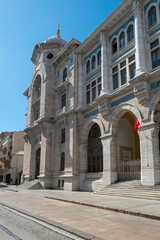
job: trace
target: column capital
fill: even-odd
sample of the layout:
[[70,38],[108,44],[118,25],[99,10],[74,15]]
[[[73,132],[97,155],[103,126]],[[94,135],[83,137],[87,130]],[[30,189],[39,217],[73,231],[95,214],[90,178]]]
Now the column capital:
[[142,4],[141,0],[136,0],[135,2],[134,0],[133,7],[135,13],[136,13],[141,10],[142,6]]
[[108,35],[106,31],[101,31],[100,34],[100,40],[101,44],[106,41]]
[[142,126],[139,126],[138,128],[139,132],[144,131],[155,130],[159,130],[159,124],[158,124],[154,122],[151,122]]
[[82,54],[78,54],[78,63],[81,64],[82,64],[83,60],[83,55]]

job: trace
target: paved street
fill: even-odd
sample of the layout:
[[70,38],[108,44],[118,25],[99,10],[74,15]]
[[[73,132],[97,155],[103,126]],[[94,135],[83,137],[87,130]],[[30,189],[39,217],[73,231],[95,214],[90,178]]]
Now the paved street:
[[[60,227],[64,228],[68,228],[68,231],[73,232],[79,231],[83,234],[84,232],[84,239],[92,239],[89,237],[85,236],[85,234],[93,235],[98,238],[110,240],[129,240],[152,240],[150,239],[159,240],[160,238],[160,221],[124,214],[86,206],[45,198],[46,194],[50,192],[50,196],[56,196],[56,193],[63,197],[63,195],[72,196],[77,194],[82,195],[81,199],[84,197],[90,196],[90,200],[92,197],[92,201],[99,199],[99,201],[102,197],[98,196],[94,196],[89,193],[71,193],[67,192],[50,190],[51,191],[28,191],[26,190],[17,192],[9,191],[4,188],[0,190],[0,201],[6,205],[10,206],[17,209],[28,213],[51,223],[56,224]],[[124,200],[129,204],[130,199]],[[103,195],[103,200],[104,202],[105,197]],[[30,225],[27,225],[28,230]],[[12,230],[9,226],[9,230],[12,231]],[[8,229],[7,225],[4,226]],[[138,202],[140,204],[139,199]],[[107,196],[106,199],[107,202]]]
[[19,215],[1,206],[0,207],[0,240],[14,240],[12,239],[19,240],[54,240],[52,239],[61,240],[67,240],[71,239],[59,233],[57,233],[47,227],[43,226],[39,223],[35,223],[35,222]]

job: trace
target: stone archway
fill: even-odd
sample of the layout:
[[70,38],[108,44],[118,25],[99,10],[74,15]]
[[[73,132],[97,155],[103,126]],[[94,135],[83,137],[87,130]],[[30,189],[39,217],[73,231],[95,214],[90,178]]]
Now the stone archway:
[[103,149],[100,137],[101,135],[100,129],[98,125],[96,124],[94,124],[91,128],[88,136],[88,140],[87,155],[88,165],[87,172],[94,173],[103,172]]
[[[96,172],[92,170],[94,169],[93,168],[89,170],[88,165],[88,153],[89,141],[88,143],[90,132],[94,126],[98,126],[99,132],[98,138],[99,138],[101,144],[101,136],[103,136],[105,131],[105,129],[104,125],[102,121],[96,117],[91,117],[85,121],[85,123],[82,128],[81,134],[80,153],[80,189],[83,190],[93,191],[94,187],[93,186],[95,181],[98,179],[102,178],[102,174],[103,164],[99,164],[100,168],[98,167]],[[97,149],[94,157],[94,153],[89,156],[93,159],[96,155],[96,157],[99,156],[99,154],[98,149]],[[103,163],[103,156],[101,156],[101,160],[97,158],[98,159],[94,161],[97,163],[102,160]],[[102,144],[101,146],[100,156],[101,155],[103,155],[102,148]],[[95,141],[96,143],[96,138]],[[87,185],[86,183],[87,180]]]
[[[104,156],[104,181],[107,185],[113,183],[118,180],[140,179],[140,142],[138,134],[134,134],[134,128],[135,116],[141,124],[142,116],[138,109],[130,104],[120,104],[113,112],[110,118],[107,133],[108,133],[103,139],[103,146],[107,148],[106,152]],[[138,166],[134,166],[133,160],[138,160]],[[117,133],[118,127],[121,133],[118,139]],[[132,140],[127,136],[129,130]],[[138,173],[135,175],[135,167],[137,167]],[[124,138],[124,142],[120,140]],[[129,166],[127,166],[127,161],[128,163]],[[124,129],[127,128],[127,131]],[[131,168],[131,164],[133,165]],[[134,174],[130,174],[133,172]]]
[[134,131],[134,126],[135,118],[130,114],[132,113],[126,112],[120,119],[118,123],[117,130],[117,162],[118,180],[139,180],[140,178],[141,165],[140,158],[140,143],[138,134]]
[[113,112],[109,120],[108,133],[109,131],[109,133],[114,135],[116,132],[117,127],[118,123],[118,122],[123,115],[128,112],[133,116],[137,118],[140,123],[141,123],[142,117],[142,116],[139,110],[134,106],[130,104],[120,104]]

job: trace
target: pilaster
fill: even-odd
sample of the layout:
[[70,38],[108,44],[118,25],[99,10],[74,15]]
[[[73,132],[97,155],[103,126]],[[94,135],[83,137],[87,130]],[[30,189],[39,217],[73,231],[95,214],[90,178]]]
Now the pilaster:
[[116,156],[116,136],[112,135],[108,136],[106,136],[102,138],[101,139],[103,147],[103,182],[108,185],[109,185],[117,181],[117,173]]
[[85,175],[87,170],[87,145],[88,147],[87,143],[81,143],[80,146],[80,187],[82,183],[85,179]]
[[141,181],[143,185],[153,186],[157,184],[160,184],[160,167],[159,148],[159,127],[154,123],[151,124],[144,127],[139,127],[140,142],[141,158]]
[[141,4],[139,0],[136,0],[134,3],[133,7],[134,11],[135,23],[135,39],[136,57],[136,74],[137,76],[145,72],[146,72],[145,59],[144,39],[143,27],[142,18],[142,9]]
[[103,32],[100,33],[101,50],[101,70],[102,86],[102,94],[108,94],[109,92],[109,86],[108,69],[108,54],[107,41],[108,37],[107,33]]
[[48,123],[49,124],[43,123],[41,126],[41,148],[40,165],[40,174],[39,178],[41,182],[43,182],[45,188],[50,188],[51,186],[51,180],[50,180],[52,173],[53,168],[52,157],[52,147],[54,146],[53,142],[54,136],[52,128],[52,125]]
[[84,93],[83,88],[83,59],[82,55],[78,55],[78,64],[79,68],[77,69],[79,69],[78,74],[78,84],[77,82],[78,86],[78,101],[77,108],[79,109],[83,108],[83,97]]

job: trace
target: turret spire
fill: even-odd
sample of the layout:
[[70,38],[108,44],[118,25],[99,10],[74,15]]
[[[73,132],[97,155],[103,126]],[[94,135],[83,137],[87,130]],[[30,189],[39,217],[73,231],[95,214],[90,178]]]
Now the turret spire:
[[57,32],[57,37],[61,36],[60,35],[60,32],[59,25],[58,23]]

